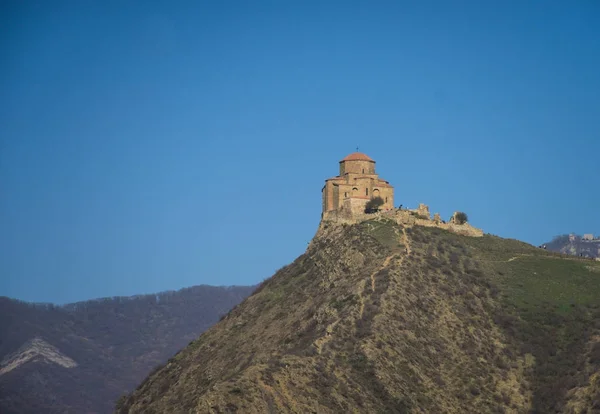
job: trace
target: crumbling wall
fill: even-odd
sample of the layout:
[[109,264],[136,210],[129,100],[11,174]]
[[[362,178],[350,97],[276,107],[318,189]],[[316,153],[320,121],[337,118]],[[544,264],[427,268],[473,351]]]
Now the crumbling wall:
[[[381,211],[371,214],[364,213],[364,204],[362,209],[356,208],[352,209],[351,206],[345,207],[337,211],[328,212],[323,214],[323,220],[343,224],[353,224],[369,220],[380,217],[385,217],[393,220],[402,225],[409,226],[417,225],[428,227],[436,227],[457,233],[462,235],[474,237],[482,237],[484,234],[483,230],[475,227],[468,223],[460,224],[455,223],[453,220],[445,224],[437,212],[433,220],[419,217],[422,216],[431,217],[424,214],[417,214],[418,211],[429,213],[429,209],[426,205],[421,204],[420,209],[412,210],[403,210],[397,209],[393,210]],[[421,205],[427,207],[426,211]]]
[[418,209],[417,208],[417,213],[419,216],[423,216],[429,219],[431,218],[431,214],[430,213],[429,208],[427,205],[420,203]]

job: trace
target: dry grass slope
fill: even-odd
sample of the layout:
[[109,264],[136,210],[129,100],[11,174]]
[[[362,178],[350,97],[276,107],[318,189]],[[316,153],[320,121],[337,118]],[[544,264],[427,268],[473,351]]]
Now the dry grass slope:
[[330,226],[316,236],[306,253],[262,284],[255,293],[146,380],[116,407],[119,413],[407,413],[418,412],[463,413],[590,412],[599,407],[599,331],[600,277],[593,271],[598,264],[560,257],[519,242],[492,237],[470,238],[433,228],[414,227],[406,228],[387,221],[372,221],[350,226]]

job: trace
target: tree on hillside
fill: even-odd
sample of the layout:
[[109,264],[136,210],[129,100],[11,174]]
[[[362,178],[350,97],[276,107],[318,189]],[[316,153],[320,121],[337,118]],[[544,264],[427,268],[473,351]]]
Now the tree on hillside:
[[467,223],[468,219],[468,217],[466,213],[462,212],[457,212],[455,215],[455,220],[456,224],[460,224],[459,225]]
[[366,203],[365,209],[365,213],[369,214],[374,213],[379,210],[379,206],[380,207],[384,204],[384,200],[380,197],[379,196],[371,199]]

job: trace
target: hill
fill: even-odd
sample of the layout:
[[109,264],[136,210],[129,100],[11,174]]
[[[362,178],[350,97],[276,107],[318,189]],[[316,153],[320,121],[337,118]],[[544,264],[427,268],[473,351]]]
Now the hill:
[[600,263],[563,256],[519,242],[486,235],[476,239],[434,228],[402,226],[392,222],[374,220],[358,224],[322,227],[304,254],[270,278],[222,320],[173,357],[117,405],[117,413],[282,413],[410,413],[598,412],[600,406]]
[[545,244],[547,249],[553,251],[571,255],[595,258],[600,258],[600,239],[587,240],[577,235],[561,235],[555,237],[553,240]]
[[133,389],[156,367],[213,324],[223,315],[252,291],[253,287],[225,287],[198,286],[178,291],[132,297],[107,298],[61,306],[27,303],[0,296],[0,409],[1,413],[107,413],[113,411],[115,402],[120,395]]

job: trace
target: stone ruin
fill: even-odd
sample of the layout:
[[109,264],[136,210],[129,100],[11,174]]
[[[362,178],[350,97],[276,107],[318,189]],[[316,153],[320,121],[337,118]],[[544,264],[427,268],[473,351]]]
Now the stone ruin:
[[480,237],[484,235],[483,230],[472,226],[468,222],[463,224],[457,224],[455,218],[457,212],[454,213],[451,219],[447,222],[443,221],[439,213],[435,213],[432,220],[428,205],[420,204],[417,209],[403,209],[385,210],[370,214],[362,212],[351,215],[333,212],[322,216],[322,224],[325,222],[331,222],[343,224],[353,224],[369,220],[385,218],[390,219],[400,224],[408,226],[415,225],[430,227],[436,227],[464,235],[474,237]]

